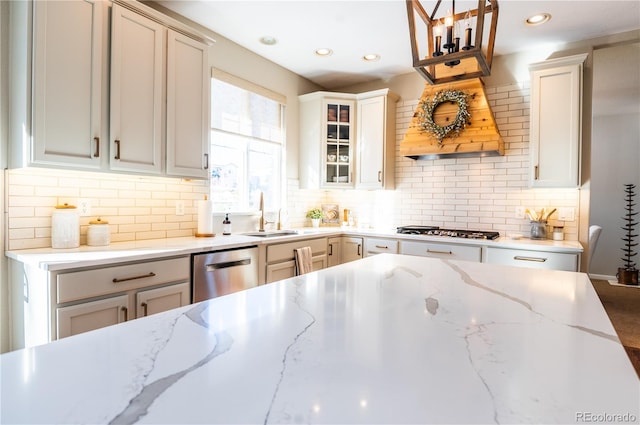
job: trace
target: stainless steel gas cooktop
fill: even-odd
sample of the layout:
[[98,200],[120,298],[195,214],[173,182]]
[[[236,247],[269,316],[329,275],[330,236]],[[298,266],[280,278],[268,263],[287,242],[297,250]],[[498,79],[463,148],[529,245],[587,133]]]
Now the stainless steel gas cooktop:
[[408,225],[410,226],[402,226],[397,228],[397,233],[404,234],[424,235],[431,236],[439,236],[472,239],[481,239],[494,240],[500,237],[499,232],[491,231],[462,230],[456,229],[441,229],[435,226]]

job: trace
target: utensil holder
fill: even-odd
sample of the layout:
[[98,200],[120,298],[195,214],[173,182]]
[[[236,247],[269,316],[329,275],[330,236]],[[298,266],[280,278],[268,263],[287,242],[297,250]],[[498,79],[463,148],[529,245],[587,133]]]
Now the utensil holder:
[[547,231],[546,227],[547,223],[546,221],[531,221],[530,238],[540,240],[547,238]]

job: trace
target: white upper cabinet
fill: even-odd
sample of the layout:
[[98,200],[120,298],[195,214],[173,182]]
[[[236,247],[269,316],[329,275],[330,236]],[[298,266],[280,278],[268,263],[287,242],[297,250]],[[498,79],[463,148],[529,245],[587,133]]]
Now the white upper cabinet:
[[327,92],[316,92],[300,96],[300,158],[299,171],[301,188],[313,188],[334,189],[338,188],[393,189],[395,158],[395,104],[397,97],[385,89],[356,95],[352,94]]
[[33,64],[33,119],[32,150],[29,162],[36,165],[71,166],[82,169],[99,169],[106,166],[107,149],[106,128],[102,127],[103,98],[103,80],[107,75],[103,55],[106,39],[103,35],[103,21],[107,16],[106,2],[84,0],[80,1],[34,1]]
[[582,110],[582,70],[587,54],[582,54],[535,63],[530,66],[531,76],[531,115],[530,138],[530,186],[535,187],[576,187],[580,185],[580,165]]
[[356,164],[357,174],[356,189],[393,189],[395,185],[395,119],[397,96],[385,89],[358,96],[357,121],[357,149],[358,155]]
[[136,1],[78,0],[12,1],[10,9],[8,73],[12,90],[9,94],[9,166],[13,168],[29,166],[62,167],[66,169],[109,171],[208,179],[209,125],[209,88],[208,39],[180,23]]
[[110,145],[111,146],[110,165],[111,170],[158,174],[162,173],[163,75],[163,51],[165,43],[165,28],[160,24],[114,3],[112,13],[111,64]]
[[208,69],[208,47],[204,44],[169,29],[167,44],[167,116],[166,120],[167,166],[167,175],[188,176],[199,178],[208,178],[209,166],[209,109],[210,81]]

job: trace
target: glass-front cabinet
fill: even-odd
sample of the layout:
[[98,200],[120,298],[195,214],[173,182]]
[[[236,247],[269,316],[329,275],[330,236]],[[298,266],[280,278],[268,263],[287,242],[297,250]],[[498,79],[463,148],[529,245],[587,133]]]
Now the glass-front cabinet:
[[329,187],[335,186],[339,187],[346,186],[351,186],[353,182],[353,158],[354,146],[353,115],[355,103],[351,101],[336,101],[332,99],[328,99],[323,102],[323,110],[325,111],[326,121],[324,127],[325,133],[323,139],[323,169],[322,186]]
[[299,173],[301,189],[393,189],[395,169],[395,117],[397,96],[386,89],[372,91],[358,94],[319,91],[299,96],[300,139],[299,144]]

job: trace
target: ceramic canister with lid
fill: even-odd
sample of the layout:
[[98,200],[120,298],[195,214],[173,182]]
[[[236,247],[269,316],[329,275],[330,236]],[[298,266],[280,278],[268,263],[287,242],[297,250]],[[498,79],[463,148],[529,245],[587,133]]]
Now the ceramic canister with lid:
[[110,229],[107,221],[100,218],[98,218],[89,222],[87,233],[87,245],[92,246],[104,246],[109,245],[110,241]]
[[79,214],[75,206],[72,205],[66,204],[56,206],[52,214],[51,242],[52,248],[75,248],[80,246],[80,235]]

